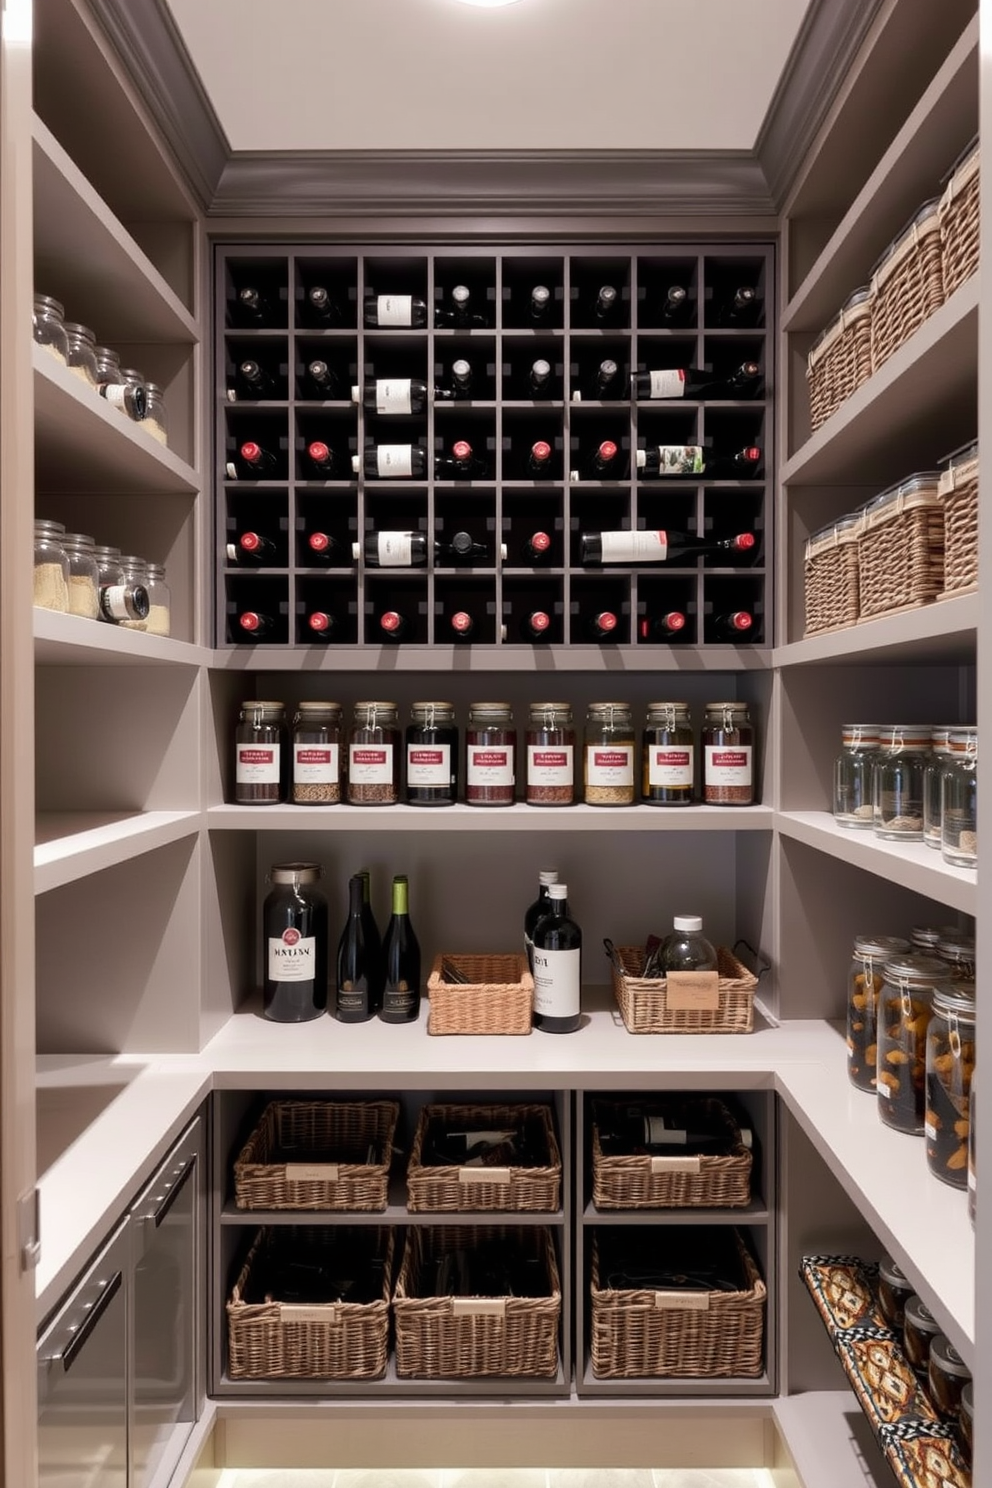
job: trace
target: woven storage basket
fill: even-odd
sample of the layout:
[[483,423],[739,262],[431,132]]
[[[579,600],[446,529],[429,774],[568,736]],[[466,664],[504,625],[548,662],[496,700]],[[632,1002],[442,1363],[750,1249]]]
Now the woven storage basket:
[[[561,1313],[561,1287],[551,1232],[542,1226],[508,1231],[504,1228],[443,1226],[410,1228],[393,1298],[397,1374],[401,1377],[434,1378],[465,1378],[485,1376],[554,1378],[558,1369],[558,1344]],[[445,1253],[484,1240],[505,1241],[510,1232],[529,1258],[541,1260],[549,1283],[547,1297],[418,1297],[418,1280],[424,1268]]]
[[938,495],[943,509],[944,525],[944,588],[937,598],[947,598],[975,589],[978,583],[978,461],[977,446],[973,446],[959,458],[955,458],[941,474],[938,485]]
[[969,277],[977,271],[979,264],[979,219],[980,213],[979,146],[973,142],[954,167],[940,200],[939,210],[944,294],[947,299]]
[[757,979],[727,948],[718,947],[719,1005],[715,1011],[669,1008],[665,979],[646,979],[638,975],[645,962],[644,947],[616,947],[615,952],[624,967],[622,973],[613,960],[612,972],[615,997],[627,1030],[634,1034],[667,1033],[749,1033],[753,1027],[753,997]]
[[[399,1105],[390,1101],[333,1102],[321,1100],[288,1100],[269,1103],[234,1164],[236,1205],[239,1209],[380,1211],[386,1209],[389,1170]],[[334,1161],[334,1154],[359,1150],[363,1147],[374,1148],[374,1161],[367,1163]],[[288,1150],[299,1156],[292,1163],[284,1160]],[[271,1161],[276,1152],[282,1161]]]
[[278,1301],[246,1303],[243,1299],[250,1277],[271,1264],[274,1248],[292,1247],[292,1256],[325,1265],[348,1230],[310,1226],[293,1226],[276,1231],[263,1229],[256,1236],[227,1303],[229,1374],[234,1379],[271,1379],[275,1378],[373,1380],[385,1375],[388,1353],[389,1303],[394,1237],[392,1228],[364,1227],[361,1232],[361,1245],[383,1260],[383,1295],[372,1303],[285,1304]]
[[859,514],[841,520],[813,535],[806,543],[804,571],[805,595],[805,635],[811,635],[846,627],[857,622],[859,614],[858,541],[864,518]]
[[807,366],[811,427],[813,431],[819,428],[871,373],[871,323],[872,307],[869,289],[862,288],[849,298],[837,317],[815,342],[809,354]]
[[872,280],[871,350],[873,373],[944,303],[939,201],[936,197],[919,210],[912,223],[894,241],[874,270]]
[[865,525],[858,542],[860,611],[861,619],[918,607],[933,601],[944,587],[944,546],[943,509],[937,492],[938,473],[930,472],[915,476],[879,496],[865,508]]
[[[743,1144],[738,1124],[724,1103],[710,1097],[680,1099],[678,1105],[687,1119],[695,1111],[697,1123],[707,1129],[714,1125],[726,1129],[728,1154],[703,1154],[693,1158],[679,1157],[674,1147],[672,1157],[649,1154],[604,1154],[600,1142],[600,1126],[617,1104],[600,1100],[594,1103],[592,1136],[593,1202],[597,1209],[633,1209],[692,1206],[719,1207],[742,1207],[750,1203],[751,1150]],[[663,1106],[662,1098],[654,1097],[651,1106]]]
[[[558,1211],[561,1199],[561,1158],[555,1136],[550,1108],[542,1104],[518,1104],[514,1105],[427,1105],[421,1111],[407,1169],[408,1207],[410,1212],[508,1211]],[[528,1135],[546,1161],[540,1166],[495,1168],[424,1165],[421,1157],[431,1121],[439,1121],[451,1128],[466,1126],[481,1128],[528,1128]]]
[[[427,985],[429,1003],[428,1034],[467,1034],[526,1035],[532,1032],[533,979],[522,954],[456,954],[440,954],[435,960]],[[442,962],[449,962],[470,979],[467,984],[445,983],[442,978]]]
[[693,1293],[689,1305],[679,1305],[679,1294],[640,1290],[617,1290],[600,1287],[598,1238],[593,1234],[591,1276],[593,1373],[599,1378],[695,1377],[700,1378],[753,1377],[761,1374],[763,1358],[763,1323],[767,1291],[755,1264],[735,1229],[733,1234],[749,1283],[747,1291]]

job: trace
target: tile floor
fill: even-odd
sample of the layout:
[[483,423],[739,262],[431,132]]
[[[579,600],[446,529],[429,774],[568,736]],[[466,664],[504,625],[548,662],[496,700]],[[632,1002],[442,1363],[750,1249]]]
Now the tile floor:
[[562,1469],[558,1470],[496,1469],[418,1471],[414,1470],[270,1470],[226,1469],[221,1476],[219,1488],[774,1488],[771,1476],[765,1468],[739,1468],[735,1469],[630,1469],[604,1470]]

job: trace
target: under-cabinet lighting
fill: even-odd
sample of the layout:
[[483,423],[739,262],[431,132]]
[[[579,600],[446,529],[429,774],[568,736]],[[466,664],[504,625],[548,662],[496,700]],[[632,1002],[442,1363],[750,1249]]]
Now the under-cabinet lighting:
[[492,8],[517,3],[517,0],[460,0],[461,3],[473,5],[479,7]]

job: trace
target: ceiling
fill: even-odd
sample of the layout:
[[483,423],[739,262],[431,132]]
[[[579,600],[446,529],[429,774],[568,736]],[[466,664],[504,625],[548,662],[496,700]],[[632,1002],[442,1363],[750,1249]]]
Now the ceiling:
[[810,0],[523,0],[504,9],[482,9],[448,0],[166,0],[230,144],[235,151],[368,150],[751,150]]

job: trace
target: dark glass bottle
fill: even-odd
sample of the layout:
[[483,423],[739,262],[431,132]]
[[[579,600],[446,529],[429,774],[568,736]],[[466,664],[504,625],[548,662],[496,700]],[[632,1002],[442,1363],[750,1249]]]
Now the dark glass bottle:
[[581,479],[602,481],[619,479],[621,475],[622,462],[618,445],[613,440],[603,440],[582,463],[579,470],[572,473],[572,480]]
[[620,302],[619,292],[613,285],[602,285],[598,292],[594,308],[594,316],[597,324],[604,324],[615,320]]
[[674,325],[687,323],[691,316],[692,302],[686,287],[679,285],[670,285],[666,289],[662,298],[660,314],[662,325]]
[[551,885],[557,883],[559,877],[558,870],[539,870],[539,895],[527,909],[524,916],[524,943],[530,969],[533,974],[533,933],[538,920],[548,913],[550,905],[548,891]]
[[344,550],[342,544],[329,533],[320,530],[316,530],[309,533],[306,540],[306,563],[311,564],[329,564],[344,561]]
[[468,611],[460,610],[452,614],[449,621],[449,627],[452,640],[456,642],[468,642],[472,640],[477,629],[475,619]]
[[716,616],[713,620],[711,627],[715,637],[732,641],[751,640],[755,622],[753,615],[747,611],[739,610]]
[[427,476],[427,453],[421,446],[406,444],[367,446],[363,457],[354,456],[352,460],[353,471],[357,474],[361,471],[363,464],[366,477],[375,479],[414,478],[421,479]]
[[[613,358],[604,358],[597,366],[587,384],[587,396],[593,400],[604,400],[621,396],[619,377],[619,366]],[[573,401],[581,401],[581,392],[573,393]]]
[[263,365],[256,360],[250,358],[241,361],[236,368],[235,381],[235,395],[252,400],[273,399],[277,396],[275,379]]
[[383,612],[379,618],[378,625],[379,638],[384,642],[399,643],[406,639],[410,633],[412,628],[411,623],[405,615],[397,610],[392,609]]
[[533,362],[528,374],[528,381],[531,394],[534,398],[546,398],[550,396],[550,387],[552,371],[550,363],[545,358],[539,358]]
[[527,613],[522,618],[520,624],[521,634],[525,640],[535,642],[549,639],[551,620],[550,616],[546,611],[536,610]]
[[587,630],[593,640],[601,642],[618,640],[618,617],[615,612],[603,610],[597,612],[590,617],[586,625]]
[[263,906],[263,1010],[266,1017],[275,1021],[293,1023],[311,1020],[326,1011],[328,986],[328,920],[326,899],[317,886],[324,872],[318,863],[297,862],[273,865],[269,872],[270,891]]
[[311,478],[327,480],[339,475],[337,458],[325,441],[313,440],[307,444],[303,462],[306,474]]
[[522,563],[533,565],[544,564],[550,562],[552,544],[552,537],[545,531],[536,531],[528,536],[523,545],[522,552]]
[[720,375],[705,369],[690,367],[663,369],[634,373],[631,380],[635,396],[642,400],[694,399],[738,399],[751,396],[757,389],[761,375],[759,363],[746,361],[729,374]]
[[311,641],[328,643],[334,640],[340,634],[341,626],[337,618],[329,612],[322,610],[315,610],[307,614],[306,623],[308,637]]
[[274,566],[277,552],[276,543],[257,531],[245,531],[239,535],[235,542],[226,545],[226,558],[228,563],[240,565],[261,566]]
[[264,448],[254,441],[243,441],[239,447],[235,459],[227,464],[227,473],[229,478],[234,479],[242,478],[256,480],[265,478],[277,465],[277,457],[273,452]]
[[320,358],[314,358],[306,364],[303,374],[303,388],[306,395],[313,399],[332,400],[340,397],[340,385],[336,374],[326,361]]
[[680,563],[688,559],[694,560],[701,555],[726,555],[728,562],[732,562],[735,555],[751,552],[755,544],[754,534],[743,533],[727,539],[700,541],[693,535],[670,530],[652,531],[622,529],[615,532],[585,533],[580,535],[581,561],[585,566],[615,563],[633,565],[662,562]]
[[338,326],[342,319],[339,305],[325,286],[316,284],[309,287],[303,297],[302,304],[302,317],[307,324],[317,326]]
[[247,326],[271,326],[276,324],[277,317],[276,308],[272,301],[258,285],[244,284],[237,289],[234,299],[233,317],[240,324]]
[[435,308],[435,327],[457,329],[486,328],[489,324],[487,316],[472,308],[471,288],[463,284],[453,286],[447,303]]
[[685,639],[687,634],[685,613],[678,611],[668,611],[656,617],[642,617],[638,623],[638,634],[642,641],[674,641]]
[[664,445],[636,451],[635,464],[638,478],[691,477],[704,474],[709,479],[744,479],[754,477],[763,455],[759,446],[748,446],[738,450],[716,450],[706,445]]
[[550,289],[544,285],[535,285],[531,292],[529,303],[529,315],[532,322],[536,324],[544,323],[548,320],[552,304],[552,295]]
[[485,459],[474,452],[471,444],[466,440],[460,440],[453,443],[450,455],[438,455],[435,460],[435,476],[438,480],[483,478],[488,475],[490,467]]
[[366,881],[362,874],[355,874],[349,880],[349,907],[348,918],[338,946],[334,1016],[342,1022],[364,1022],[375,1016],[380,1007],[382,984],[382,963],[381,946],[369,943],[365,905]]
[[763,298],[753,286],[743,285],[738,287],[725,299],[714,306],[713,324],[719,327],[730,327],[753,326],[759,319]]
[[527,459],[527,470],[530,475],[536,478],[547,478],[550,473],[552,450],[551,444],[543,440],[538,440],[531,445]]
[[548,886],[549,903],[548,912],[537,921],[533,933],[534,1006],[533,1027],[542,1031],[563,1034],[573,1032],[580,1026],[581,958],[581,932],[577,924],[568,916],[567,885],[556,883]]
[[415,1022],[419,1014],[421,990],[421,959],[420,948],[409,917],[409,886],[407,876],[394,876],[392,888],[392,912],[384,940],[383,953],[385,977],[379,1017],[389,1023]]
[[273,631],[276,623],[274,617],[254,610],[248,610],[240,613],[237,618],[237,627],[246,639],[255,640],[260,640]]
[[427,326],[427,306],[424,300],[415,296],[386,294],[366,297],[364,304],[364,321],[366,326],[378,328],[400,328],[423,327]]

